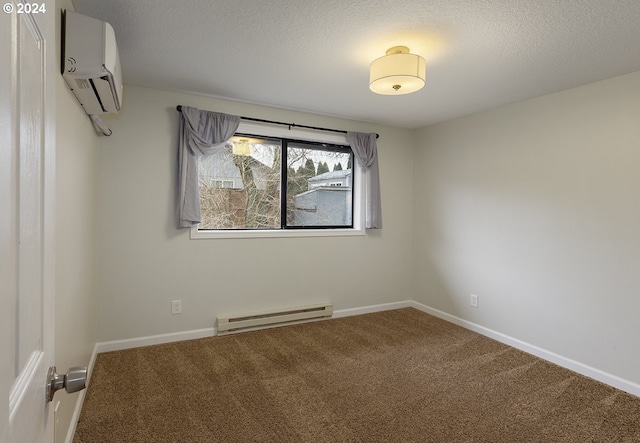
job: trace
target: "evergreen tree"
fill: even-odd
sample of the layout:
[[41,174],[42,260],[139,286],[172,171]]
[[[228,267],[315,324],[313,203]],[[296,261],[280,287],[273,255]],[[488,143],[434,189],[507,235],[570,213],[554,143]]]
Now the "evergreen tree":
[[352,157],[354,156],[350,155],[348,160],[347,167],[348,171],[350,169],[352,169]]
[[316,176],[316,172],[315,165],[312,159],[307,159],[305,163],[305,170],[308,175],[306,176],[311,177]]
[[341,163],[338,163],[334,165],[333,171],[339,171],[343,170]]
[[318,165],[317,171],[317,175],[319,175],[330,171],[328,164],[325,162],[320,162]]

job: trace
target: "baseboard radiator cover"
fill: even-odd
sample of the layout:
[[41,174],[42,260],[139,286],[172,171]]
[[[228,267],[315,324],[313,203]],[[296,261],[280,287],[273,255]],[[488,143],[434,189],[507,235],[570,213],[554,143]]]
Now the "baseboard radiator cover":
[[229,317],[217,317],[217,335],[224,335],[242,332],[276,327],[322,320],[330,318],[333,313],[333,304],[322,304],[287,308],[283,309],[267,311],[259,313]]

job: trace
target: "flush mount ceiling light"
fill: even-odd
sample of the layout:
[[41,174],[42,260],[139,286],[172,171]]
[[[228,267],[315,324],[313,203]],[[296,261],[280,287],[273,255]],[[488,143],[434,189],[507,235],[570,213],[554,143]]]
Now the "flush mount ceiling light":
[[424,86],[426,77],[426,63],[424,58],[418,55],[409,53],[409,48],[404,46],[396,46],[389,49],[384,56],[373,61],[370,66],[370,90],[378,94],[389,95],[400,95],[407,94],[418,91]]

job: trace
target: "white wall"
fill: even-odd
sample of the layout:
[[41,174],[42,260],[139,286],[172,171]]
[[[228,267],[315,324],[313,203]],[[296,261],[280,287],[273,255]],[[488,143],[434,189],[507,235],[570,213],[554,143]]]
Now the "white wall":
[[[415,299],[430,306],[636,383],[640,383],[640,355],[638,351],[640,291],[640,72],[427,127],[417,132],[414,174],[415,213],[414,224]],[[479,309],[469,307],[469,294],[479,294]]]
[[[114,135],[101,139],[98,160],[98,268],[99,342],[213,327],[216,315],[248,312],[320,302],[331,302],[339,309],[405,300],[411,297],[411,269],[412,195],[411,165],[413,153],[413,138],[409,131],[333,118],[126,85],[124,109],[115,116],[104,118]],[[174,107],[179,104],[252,117],[366,132],[378,132],[383,204],[384,229],[358,237],[287,238],[190,240],[188,230],[176,230],[175,211],[178,114]],[[174,299],[182,299],[183,314],[171,316],[170,301]]]
[[[95,280],[96,184],[96,159],[98,139],[87,116],[66,85],[60,74],[53,80],[56,90],[57,111],[56,138],[57,151],[56,162],[57,173],[56,204],[56,302],[55,359],[59,374],[71,366],[88,365],[96,341]],[[67,394],[63,391],[55,396],[54,403],[61,402],[57,414],[58,422],[55,441],[64,441],[80,394]],[[73,9],[70,1],[56,1],[56,28],[60,30],[60,8]],[[60,31],[56,42],[58,55],[60,47]]]

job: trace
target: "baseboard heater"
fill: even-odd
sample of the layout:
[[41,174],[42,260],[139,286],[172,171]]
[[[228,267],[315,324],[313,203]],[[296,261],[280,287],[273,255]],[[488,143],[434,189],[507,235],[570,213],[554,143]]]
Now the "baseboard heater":
[[231,317],[217,317],[217,335],[223,335],[247,331],[270,328],[288,325],[321,320],[331,317],[333,313],[333,304],[324,304],[289,308],[278,310],[267,311],[260,313]]

